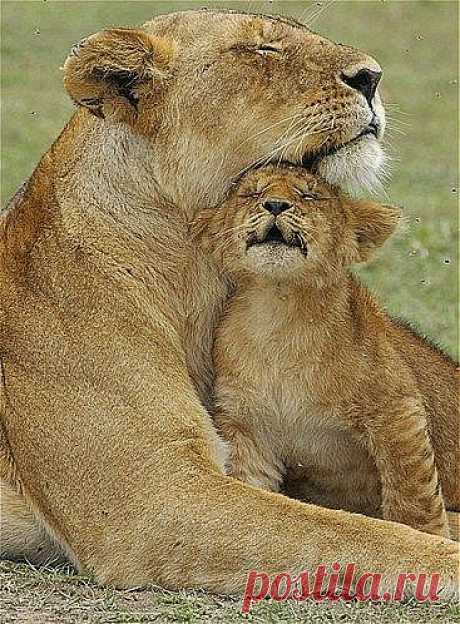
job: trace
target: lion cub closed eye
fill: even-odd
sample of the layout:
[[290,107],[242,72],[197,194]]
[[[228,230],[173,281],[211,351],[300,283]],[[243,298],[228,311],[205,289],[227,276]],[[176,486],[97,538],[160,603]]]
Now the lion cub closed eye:
[[403,324],[389,317],[347,269],[351,264],[366,261],[394,231],[401,215],[395,208],[350,199],[318,178],[294,167],[270,167],[250,172],[217,210],[204,212],[195,224],[195,235],[213,256],[235,287],[215,337],[215,421],[223,437],[231,444],[229,472],[237,478],[270,490],[283,491],[313,503],[382,517],[447,537],[446,508],[459,509],[457,432],[459,428],[455,363]]

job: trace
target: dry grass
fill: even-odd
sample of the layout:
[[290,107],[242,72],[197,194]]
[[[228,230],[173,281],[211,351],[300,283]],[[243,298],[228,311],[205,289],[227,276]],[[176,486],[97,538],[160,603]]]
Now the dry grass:
[[26,566],[2,562],[0,566],[0,611],[3,624],[83,624],[154,623],[180,622],[193,624],[224,622],[228,623],[251,622],[255,624],[275,624],[285,622],[302,622],[306,624],[324,622],[371,624],[378,622],[385,624],[422,624],[460,622],[460,610],[457,604],[425,605],[408,602],[404,604],[338,603],[306,604],[262,602],[253,607],[248,617],[240,614],[241,600],[214,596],[200,592],[168,592],[155,588],[131,591],[118,591],[111,588],[102,588],[92,583],[89,578],[71,575],[65,570],[37,570]]

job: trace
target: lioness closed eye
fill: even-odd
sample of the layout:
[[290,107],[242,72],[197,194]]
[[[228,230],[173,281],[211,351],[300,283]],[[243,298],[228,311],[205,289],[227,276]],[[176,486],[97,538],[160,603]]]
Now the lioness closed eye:
[[197,224],[204,246],[210,250],[236,286],[216,335],[214,354],[216,370],[216,422],[224,438],[231,442],[230,472],[237,478],[276,492],[288,478],[295,493],[313,503],[369,514],[404,523],[429,533],[449,535],[445,507],[458,510],[460,493],[457,475],[456,434],[459,428],[455,363],[398,321],[391,319],[348,271],[350,264],[364,261],[394,232],[401,214],[395,208],[350,199],[311,174],[292,167],[271,167],[250,173],[217,211],[204,213]]

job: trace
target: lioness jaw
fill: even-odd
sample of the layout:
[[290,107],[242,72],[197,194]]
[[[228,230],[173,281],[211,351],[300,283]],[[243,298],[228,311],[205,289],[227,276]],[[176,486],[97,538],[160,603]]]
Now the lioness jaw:
[[216,313],[225,296],[221,282],[187,238],[185,216],[217,203],[238,173],[264,159],[298,162],[322,154],[317,168],[327,167],[328,158],[346,158],[346,180],[362,169],[371,179],[378,167],[369,150],[379,154],[384,118],[378,94],[349,83],[361,71],[379,73],[377,64],[364,54],[326,40],[286,20],[239,14],[191,12],[157,18],[140,29],[114,29],[89,37],[68,59],[63,70],[67,89],[80,108],[51,150],[45,155],[24,190],[1,220],[0,259],[1,275],[0,473],[4,487],[21,492],[8,507],[2,506],[2,552],[18,557],[35,549],[24,541],[43,540],[43,526],[79,568],[92,570],[98,580],[126,587],[155,582],[171,588],[200,587],[227,593],[242,591],[249,569],[296,572],[329,561],[355,561],[358,571],[380,571],[392,582],[401,568],[441,574],[448,591],[455,590],[458,556],[455,544],[399,526],[308,506],[246,486],[223,475],[217,435],[191,381],[210,380],[210,337]]

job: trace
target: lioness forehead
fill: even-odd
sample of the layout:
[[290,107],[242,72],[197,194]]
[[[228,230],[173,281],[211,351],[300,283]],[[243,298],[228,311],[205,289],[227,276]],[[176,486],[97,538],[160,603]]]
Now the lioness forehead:
[[276,42],[292,43],[292,49],[308,46],[308,51],[304,64],[313,63],[310,68],[316,71],[326,65],[330,69],[347,64],[363,62],[366,57],[360,52],[348,46],[338,45],[326,37],[312,31],[308,27],[293,19],[282,16],[231,11],[203,10],[192,10],[157,16],[144,24],[143,28],[153,35],[174,40],[178,50],[187,50],[187,57],[192,63],[195,55],[190,52],[198,49],[200,58],[214,54],[238,45],[255,45]]
[[203,24],[204,21],[211,22],[232,22],[241,21],[261,20],[303,29],[308,30],[304,24],[297,20],[288,16],[249,12],[231,9],[204,9],[182,11],[164,14],[159,15],[145,23],[143,27],[155,26],[161,23],[164,25],[169,24],[170,28],[176,26],[180,23],[187,25],[192,25],[195,23]]
[[226,9],[218,10],[203,9],[199,10],[191,10],[158,16],[142,25],[145,29],[153,33],[165,36],[174,36],[180,39],[189,39],[199,32],[202,36],[204,32],[211,34],[213,30],[219,31],[236,32],[244,29],[248,33],[261,34],[264,30],[268,35],[268,31],[275,29],[290,28],[300,29],[305,32],[310,32],[306,26],[292,18],[284,16],[259,14]]

